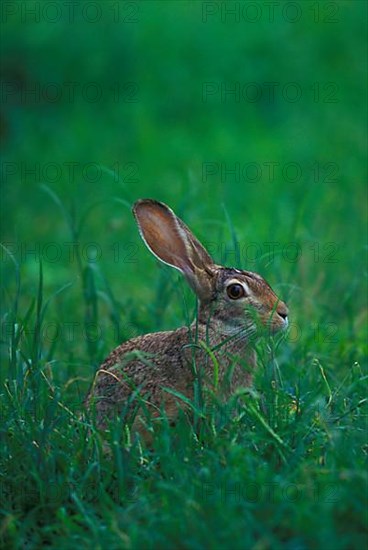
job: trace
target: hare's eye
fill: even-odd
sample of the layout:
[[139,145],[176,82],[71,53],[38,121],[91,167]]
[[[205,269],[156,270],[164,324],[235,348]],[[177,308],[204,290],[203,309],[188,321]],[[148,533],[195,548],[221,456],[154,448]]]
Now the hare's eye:
[[236,300],[245,296],[245,292],[243,286],[240,284],[235,284],[230,284],[227,288],[227,293],[228,297],[234,300]]

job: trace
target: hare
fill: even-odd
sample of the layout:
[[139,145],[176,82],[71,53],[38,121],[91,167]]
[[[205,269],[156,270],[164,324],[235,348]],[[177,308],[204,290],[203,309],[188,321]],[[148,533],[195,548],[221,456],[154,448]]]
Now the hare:
[[223,396],[240,386],[250,386],[252,379],[252,371],[256,366],[255,350],[250,344],[251,337],[259,332],[259,327],[268,327],[273,333],[288,326],[288,308],[275,294],[267,282],[256,273],[216,265],[208,253],[188,228],[167,205],[152,199],[141,199],[134,204],[133,211],[141,236],[147,247],[159,260],[181,272],[198,298],[198,310],[196,318],[192,324],[172,331],[149,333],[132,339],[122,344],[112,351],[98,370],[86,401],[88,407],[95,407],[97,426],[105,430],[112,419],[122,413],[125,421],[130,410],[135,412],[132,429],[139,432],[145,440],[145,416],[148,412],[151,419],[158,420],[165,413],[170,423],[174,424],[179,411],[193,396],[196,377],[201,376],[202,387],[223,391]]

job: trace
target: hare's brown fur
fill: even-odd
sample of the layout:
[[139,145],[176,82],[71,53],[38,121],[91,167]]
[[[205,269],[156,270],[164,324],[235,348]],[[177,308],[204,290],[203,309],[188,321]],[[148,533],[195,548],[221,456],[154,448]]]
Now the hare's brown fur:
[[[188,328],[182,327],[174,331],[158,332],[134,338],[116,348],[107,358],[98,371],[89,399],[96,399],[97,422],[101,428],[106,428],[109,421],[121,412],[134,391],[139,389],[140,399],[144,400],[147,409],[154,417],[160,416],[162,404],[170,421],[175,419],[180,399],[164,389],[172,389],[192,400],[195,377],[194,366],[202,369],[201,375],[207,386],[213,386],[214,380],[213,372],[214,368],[213,362],[206,350],[200,347],[199,342],[211,341],[211,346],[220,346],[215,356],[219,366],[219,379],[222,380],[228,367],[239,359],[239,352],[244,351],[230,339],[214,331],[213,327],[208,328],[204,323],[197,323]],[[248,370],[242,353],[242,359],[235,368],[231,378],[231,387],[248,386],[251,381],[250,371],[256,364],[253,350],[248,350],[247,357]],[[144,361],[128,354],[139,351],[147,354]],[[157,338],[160,342],[160,349],[157,351]],[[227,391],[223,386],[221,391]]]
[[[192,399],[196,377],[200,376],[204,386],[218,389],[224,396],[238,386],[248,386],[251,382],[251,373],[256,364],[255,355],[249,339],[257,330],[256,316],[261,325],[266,326],[275,331],[287,325],[287,306],[279,300],[265,280],[259,274],[216,265],[203,247],[186,226],[165,204],[148,199],[137,202],[133,209],[142,236],[149,249],[162,261],[181,271],[197,295],[199,301],[198,316],[190,327],[183,327],[173,331],[152,333],[131,339],[114,349],[103,363],[97,373],[87,399],[87,406],[96,406],[97,424],[103,429],[107,428],[109,421],[123,412],[128,415],[133,409],[137,413],[133,428],[143,432],[141,421],[146,410],[154,420],[164,413],[170,421],[174,421],[180,406],[185,407],[185,400],[181,400],[180,395]],[[218,387],[214,379],[214,362],[218,365]],[[228,367],[232,367],[231,375],[227,380]]]

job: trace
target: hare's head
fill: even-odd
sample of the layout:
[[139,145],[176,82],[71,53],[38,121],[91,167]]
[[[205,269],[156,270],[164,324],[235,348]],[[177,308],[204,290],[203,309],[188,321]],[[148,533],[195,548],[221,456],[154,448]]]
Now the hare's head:
[[286,305],[278,298],[265,280],[258,274],[246,271],[223,267],[215,264],[208,253],[183,222],[174,213],[169,207],[162,203],[151,199],[141,199],[134,204],[133,211],[142,237],[148,248],[158,259],[182,272],[199,299],[199,322],[209,322],[224,334],[232,335],[244,330],[248,333],[254,332],[259,324],[269,328],[273,332],[288,327],[288,310]]

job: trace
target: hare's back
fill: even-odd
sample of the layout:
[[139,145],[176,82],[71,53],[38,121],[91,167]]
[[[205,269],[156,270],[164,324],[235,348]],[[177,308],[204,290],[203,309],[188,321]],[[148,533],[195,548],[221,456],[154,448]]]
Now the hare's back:
[[192,371],[189,363],[191,335],[190,331],[186,326],[174,331],[153,333],[134,338],[122,344],[113,350],[105,360],[97,372],[94,382],[87,399],[87,405],[91,405],[93,401],[99,416],[110,413],[112,408],[125,401],[136,392],[142,395],[149,394],[149,401],[158,404],[162,401],[162,388],[167,387],[185,393],[192,380]]

